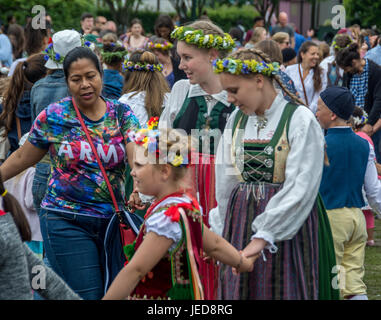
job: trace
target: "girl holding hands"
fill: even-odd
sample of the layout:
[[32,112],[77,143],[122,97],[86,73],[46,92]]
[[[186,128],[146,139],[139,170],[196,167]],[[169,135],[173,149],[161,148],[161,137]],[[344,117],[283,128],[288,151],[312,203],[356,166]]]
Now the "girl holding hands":
[[[195,198],[185,191],[190,155],[190,145],[188,137],[181,136],[176,130],[154,130],[155,124],[150,120],[150,127],[136,132],[132,132],[128,135],[136,144],[134,166],[131,174],[135,181],[138,192],[155,197],[156,201],[149,208],[142,226],[135,242],[131,245],[125,247],[125,251],[130,258],[127,264],[117,276],[103,299],[204,299],[203,287],[197,270],[205,263],[202,257],[202,249],[209,255],[233,267],[239,272],[250,271],[257,256],[247,259],[224,239],[209,230],[203,223],[199,205]],[[178,138],[180,142],[174,143]]]
[[218,206],[210,212],[209,222],[212,230],[221,235],[236,248],[245,248],[243,252],[245,256],[249,257],[262,253],[263,258],[257,259],[252,273],[234,276],[229,268],[222,267],[220,271],[219,298],[224,299],[333,299],[338,298],[338,291],[331,287],[332,267],[336,264],[331,232],[328,220],[318,193],[322,174],[324,154],[324,139],[319,125],[314,115],[307,107],[287,102],[281,93],[277,94],[273,83],[277,82],[280,87],[293,98],[280,80],[278,74],[279,65],[275,62],[271,62],[263,52],[256,49],[246,49],[235,53],[226,59],[217,59],[214,63],[214,71],[219,74],[222,87],[228,94],[228,101],[239,107],[229,118],[223,136],[218,147],[216,162],[216,197]]

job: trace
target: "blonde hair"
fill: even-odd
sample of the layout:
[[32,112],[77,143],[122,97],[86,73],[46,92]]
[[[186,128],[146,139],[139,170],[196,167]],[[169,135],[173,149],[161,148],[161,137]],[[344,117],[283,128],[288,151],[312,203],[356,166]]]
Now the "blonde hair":
[[118,40],[117,36],[114,33],[110,32],[108,33],[106,33],[102,38],[102,42],[107,41],[107,42],[116,43]]
[[[165,166],[170,165],[172,172],[173,181],[183,188],[188,188],[191,183],[189,180],[190,176],[189,164],[191,160],[192,147],[195,140],[191,136],[185,135],[179,130],[170,128],[156,129],[161,133],[156,137],[157,143],[156,147],[160,149],[159,158],[157,156],[156,151],[149,151],[148,146],[144,151],[144,156],[148,158],[150,153],[155,156],[154,162],[152,164],[155,169],[159,170]],[[186,155],[188,159],[184,159],[188,165],[176,166],[172,165],[167,159],[172,155]],[[141,144],[140,146],[144,148]]]
[[256,27],[254,30],[249,42],[253,44],[255,44],[259,42],[261,38],[261,36],[264,30],[266,33],[266,29],[262,27]]
[[[157,70],[153,71],[131,71],[127,70],[125,76],[125,82],[123,90],[123,94],[130,92],[135,92],[133,95],[143,91],[146,91],[145,100],[145,107],[149,118],[159,116],[161,115],[165,94],[170,91],[168,84],[161,72]],[[139,62],[151,64],[159,64],[157,57],[151,52],[144,50],[137,50],[131,54],[129,60],[135,63]]]
[[272,41],[273,40],[278,43],[281,44],[287,40],[290,40],[289,34],[285,32],[279,32],[275,33],[272,37]]
[[[273,62],[267,54],[260,50],[256,48],[246,49],[239,50],[228,56],[234,59],[245,60],[255,60],[259,62],[271,63]],[[290,92],[282,82],[282,81],[278,75],[271,75],[271,77],[266,77],[272,82],[274,80],[285,93],[293,99],[297,103],[301,105],[305,105],[303,101],[302,101],[295,95]],[[245,75],[243,74],[238,76],[251,78],[255,74],[251,73],[252,74]]]
[[[223,37],[224,37],[225,34],[223,30],[219,27],[210,21],[206,20],[198,20],[186,26],[190,27],[195,29],[202,30],[204,34],[208,34],[217,35]],[[227,56],[228,55],[230,51],[228,50],[220,50],[214,49],[218,51],[218,54],[219,58],[223,58]],[[198,49],[203,50],[210,50],[212,49],[200,48],[197,47]]]

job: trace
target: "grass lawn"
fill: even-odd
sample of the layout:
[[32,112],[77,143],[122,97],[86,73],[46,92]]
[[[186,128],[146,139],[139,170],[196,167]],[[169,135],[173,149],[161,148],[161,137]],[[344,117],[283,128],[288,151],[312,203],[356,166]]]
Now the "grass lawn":
[[369,300],[381,300],[381,220],[375,219],[375,230],[374,237],[376,246],[372,247],[366,247],[365,264],[365,274],[364,281],[367,286],[367,291]]

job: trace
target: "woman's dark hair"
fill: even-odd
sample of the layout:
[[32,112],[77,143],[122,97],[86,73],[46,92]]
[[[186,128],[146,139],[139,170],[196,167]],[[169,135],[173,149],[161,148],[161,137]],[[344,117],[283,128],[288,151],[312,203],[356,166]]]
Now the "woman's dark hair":
[[[19,203],[16,198],[8,192],[2,197],[3,201],[3,208],[5,212],[9,212],[12,216],[15,224],[17,227],[21,237],[22,241],[31,241],[31,231],[29,223]],[[5,189],[2,178],[0,173],[0,194],[3,194],[5,191]]]
[[336,45],[334,49],[336,56],[338,53],[339,52],[347,47],[353,42],[351,38],[348,34],[340,34],[335,37],[335,38]]
[[30,90],[35,82],[46,76],[47,70],[45,67],[46,62],[43,54],[36,54],[29,57],[26,61],[18,63],[8,85],[4,95],[3,109],[0,115],[0,121],[5,127],[5,131],[4,135],[6,136],[12,128],[15,113],[20,99],[25,90]]
[[[319,91],[322,87],[322,80],[321,73],[322,75],[322,70],[318,63],[313,67],[314,73],[313,77],[314,89],[315,91]],[[318,46],[315,42],[311,41],[305,41],[301,46],[298,53],[298,62],[300,63],[302,62],[302,58],[301,53],[305,54],[310,48],[314,46],[318,48]]]
[[161,15],[156,19],[154,29],[156,36],[161,37],[160,33],[159,32],[159,28],[164,27],[166,27],[170,29],[170,31],[171,33],[174,29],[174,24],[171,17],[168,15],[162,14],[164,15]]
[[25,30],[24,30],[26,42],[25,43],[25,50],[28,55],[29,56],[36,53],[40,53],[41,51],[45,49],[44,47],[43,49],[44,43],[44,39],[49,37],[48,30],[49,29],[33,28],[31,21],[30,23],[29,23],[25,26]]
[[85,47],[77,47],[73,49],[65,56],[65,58],[63,62],[63,68],[65,77],[67,83],[68,79],[69,71],[71,64],[75,62],[80,59],[87,59],[91,61],[94,65],[102,77],[103,74],[101,65],[99,60],[97,56],[89,48]]
[[[140,24],[142,27],[143,28],[143,25],[142,21],[140,19],[136,18],[135,18],[131,21],[130,26],[131,27],[135,24]],[[144,28],[143,30],[143,34],[144,32]]]
[[343,69],[347,67],[351,67],[352,65],[352,61],[355,60],[360,60],[361,58],[359,51],[359,47],[357,43],[353,43],[348,47],[340,51],[336,56],[336,63]]
[[14,59],[18,59],[23,57],[22,56],[24,49],[25,43],[24,30],[20,25],[16,24],[11,24],[8,29],[8,34],[7,34],[12,45],[12,50],[14,57]]

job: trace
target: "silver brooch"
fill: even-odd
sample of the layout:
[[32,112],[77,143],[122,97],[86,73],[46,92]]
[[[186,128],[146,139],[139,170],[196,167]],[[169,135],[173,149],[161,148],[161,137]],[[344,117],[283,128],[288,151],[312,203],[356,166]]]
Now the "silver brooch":
[[264,163],[267,168],[271,168],[273,165],[273,160],[271,159],[266,159],[264,162]]
[[274,150],[272,146],[266,146],[264,150],[264,151],[267,155],[271,155],[272,154]]

